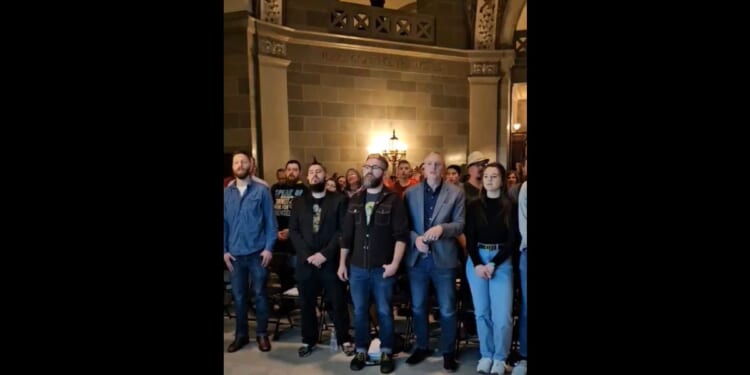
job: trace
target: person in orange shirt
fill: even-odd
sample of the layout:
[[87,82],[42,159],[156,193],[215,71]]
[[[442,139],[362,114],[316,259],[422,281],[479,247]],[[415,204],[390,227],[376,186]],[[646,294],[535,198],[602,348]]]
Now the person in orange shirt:
[[420,182],[417,179],[411,178],[412,170],[410,164],[407,160],[400,160],[397,165],[397,180],[394,182],[392,187],[389,187],[391,190],[397,193],[403,198],[405,191],[412,186],[416,185]]

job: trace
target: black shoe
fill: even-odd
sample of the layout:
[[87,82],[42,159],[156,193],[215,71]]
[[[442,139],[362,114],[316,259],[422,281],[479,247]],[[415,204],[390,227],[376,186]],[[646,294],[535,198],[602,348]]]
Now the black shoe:
[[395,367],[395,365],[393,359],[393,355],[389,353],[383,353],[381,354],[380,365],[380,372],[383,374],[388,374],[394,371]]
[[235,338],[235,339],[228,347],[226,351],[230,353],[235,352],[249,343],[249,338],[245,338],[239,339]]
[[368,358],[367,357],[367,353],[362,352],[358,352],[355,356],[350,363],[350,369],[354,371],[358,371],[365,367]]
[[451,352],[452,353],[445,353],[443,356],[444,360],[443,364],[443,368],[448,372],[454,372],[458,369],[458,364],[455,359],[455,354]]
[[304,345],[298,349],[298,353],[299,357],[306,357],[310,355],[313,351],[315,347],[314,345]]
[[256,336],[256,340],[258,344],[259,348],[262,352],[267,352],[271,350],[271,346],[270,341],[267,335],[263,335],[265,336]]
[[431,351],[427,349],[417,348],[416,348],[409,358],[405,362],[410,365],[415,365],[423,361],[423,360],[431,355]]

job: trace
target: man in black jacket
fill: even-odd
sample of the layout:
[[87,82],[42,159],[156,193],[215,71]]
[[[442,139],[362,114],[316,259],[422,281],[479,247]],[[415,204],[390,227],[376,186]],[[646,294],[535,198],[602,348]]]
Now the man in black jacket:
[[[396,273],[405,251],[406,244],[409,240],[409,229],[407,213],[401,197],[383,186],[383,177],[388,168],[388,161],[380,154],[370,154],[367,158],[363,167],[363,185],[366,189],[351,197],[344,221],[338,275],[342,281],[349,280],[354,310],[356,355],[350,363],[350,368],[355,371],[361,370],[367,362],[367,350],[370,342],[368,314],[371,295],[375,301],[377,308],[381,358],[380,363],[381,373],[391,373],[395,367],[393,360],[394,328],[391,303]],[[346,261],[351,248],[351,270],[347,272]]]
[[337,341],[348,355],[352,355],[354,351],[349,332],[350,321],[344,283],[338,279],[336,274],[339,263],[341,227],[346,211],[346,198],[344,194],[327,192],[325,188],[326,178],[326,169],[315,160],[308,168],[307,179],[310,189],[297,199],[292,209],[289,224],[289,236],[296,252],[297,264],[295,268],[295,277],[297,281],[301,311],[301,329],[304,346],[299,349],[298,353],[301,358],[310,355],[319,339],[318,322],[316,315],[316,302],[323,288],[332,308]]

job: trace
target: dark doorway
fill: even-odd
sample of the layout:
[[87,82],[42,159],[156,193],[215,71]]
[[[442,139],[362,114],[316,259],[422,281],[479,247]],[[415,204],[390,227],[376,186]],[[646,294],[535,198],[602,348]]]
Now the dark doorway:
[[[506,169],[516,169],[517,163],[519,163],[522,167],[525,157],[524,153],[525,149],[526,132],[517,132],[511,134],[510,155],[510,162]],[[521,173],[520,169],[517,172]]]
[[233,175],[232,168],[232,164],[233,154],[231,153],[225,153],[224,156],[224,177],[229,177]]

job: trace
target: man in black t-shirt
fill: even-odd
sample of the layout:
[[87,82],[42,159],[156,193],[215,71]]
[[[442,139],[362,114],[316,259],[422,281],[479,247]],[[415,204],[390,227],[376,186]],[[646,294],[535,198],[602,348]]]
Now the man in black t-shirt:
[[271,269],[279,278],[283,290],[287,290],[294,287],[295,283],[294,278],[294,268],[296,264],[295,255],[295,250],[288,238],[289,226],[289,220],[291,213],[294,200],[300,197],[308,191],[307,187],[300,179],[301,163],[296,160],[289,160],[286,164],[286,181],[283,183],[276,183],[271,188],[271,195],[274,202],[274,211],[277,221],[278,232],[277,239],[274,250],[274,257],[271,263]]

